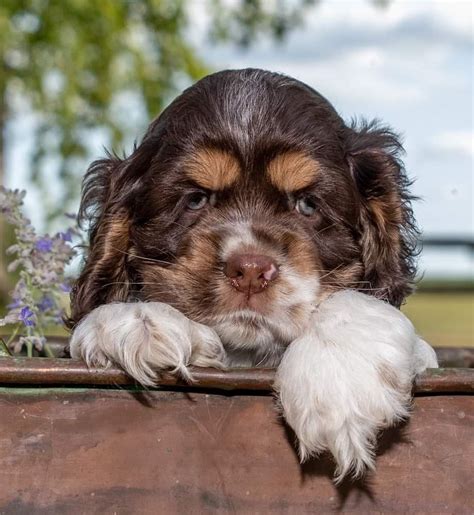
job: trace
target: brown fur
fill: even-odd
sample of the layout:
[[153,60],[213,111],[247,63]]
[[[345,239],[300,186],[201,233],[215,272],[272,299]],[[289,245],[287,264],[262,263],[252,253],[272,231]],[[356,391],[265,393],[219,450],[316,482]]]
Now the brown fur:
[[[81,217],[90,223],[90,246],[85,265],[72,293],[71,328],[96,307],[106,302],[143,300],[168,302],[194,320],[205,321],[209,316],[232,312],[242,307],[223,272],[222,249],[228,239],[238,234],[243,223],[251,226],[256,245],[248,251],[266,252],[283,270],[292,269],[302,278],[318,276],[321,284],[320,296],[340,288],[354,288],[385,299],[398,307],[410,290],[415,270],[413,262],[416,233],[407,188],[409,184],[400,160],[401,146],[394,132],[375,123],[346,125],[326,99],[296,80],[259,70],[239,70],[212,74],[184,92],[151,124],[141,144],[125,159],[110,156],[91,165],[84,182]],[[257,296],[262,312],[269,311],[277,300],[291,295],[295,287],[282,274]],[[215,201],[196,211],[187,208],[190,197],[209,190],[215,191]],[[316,209],[310,216],[303,216],[294,207],[300,195],[310,198]],[[291,307],[296,317],[301,310],[298,305]]]
[[271,183],[280,190],[286,192],[292,192],[306,188],[314,183],[317,177],[320,165],[313,159],[300,152],[286,152],[275,157],[267,166],[266,172]]
[[207,148],[202,148],[188,158],[185,165],[188,177],[201,187],[209,190],[216,191],[222,190],[231,186],[238,180],[240,173],[240,167],[238,162],[233,156],[226,152],[217,149]]

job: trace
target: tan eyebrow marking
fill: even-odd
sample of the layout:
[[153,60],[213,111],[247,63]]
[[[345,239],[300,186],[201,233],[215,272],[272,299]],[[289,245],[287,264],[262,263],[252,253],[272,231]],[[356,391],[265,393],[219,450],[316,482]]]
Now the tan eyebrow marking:
[[293,151],[295,152],[288,152],[279,155],[272,160],[267,167],[266,172],[268,177],[272,184],[282,191],[290,192],[302,189],[312,184],[315,180],[320,170],[321,166],[317,161],[301,152]]
[[216,191],[221,190],[234,184],[238,179],[240,175],[240,166],[236,158],[227,152],[216,149],[211,149],[205,148],[198,151],[188,158],[185,164],[186,172],[189,178],[196,182],[200,186],[206,189]]

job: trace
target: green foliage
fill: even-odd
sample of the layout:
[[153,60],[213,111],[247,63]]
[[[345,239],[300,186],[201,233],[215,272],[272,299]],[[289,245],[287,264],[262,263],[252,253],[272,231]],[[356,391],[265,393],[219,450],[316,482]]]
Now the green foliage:
[[[2,57],[0,81],[0,129],[15,113],[14,104],[35,112],[34,153],[31,160],[32,179],[46,190],[51,178],[50,170],[46,175],[44,164],[53,162],[57,168],[65,202],[60,203],[60,212],[64,212],[66,201],[77,196],[80,178],[90,157],[86,147],[93,135],[118,151],[125,140],[129,142],[142,130],[147,120],[158,114],[176,91],[205,75],[209,71],[188,40],[190,0],[32,0],[1,0],[0,5],[0,53]],[[233,41],[245,45],[250,44],[260,30],[281,38],[289,28],[298,23],[300,8],[311,4],[313,0],[299,0],[289,9],[286,2],[275,0],[241,0],[237,2],[222,0],[207,0],[200,5],[210,13],[210,33],[217,40]],[[3,156],[0,140],[0,162]]]
[[262,34],[269,34],[279,41],[293,28],[300,24],[306,8],[315,4],[319,0],[302,0],[298,2],[290,2],[286,0],[242,0],[230,6],[226,9],[222,9],[222,0],[211,0],[212,10],[214,14],[211,35],[214,40],[227,42],[231,41],[245,47],[249,45]]
[[10,108],[15,95],[25,101],[38,115],[39,122],[35,129],[35,154],[32,159],[34,179],[39,180],[45,157],[59,157],[59,176],[65,183],[65,196],[76,193],[78,161],[85,157],[84,134],[92,129],[104,128],[112,146],[120,145],[129,130],[137,129],[128,124],[127,113],[121,112],[125,96],[134,96],[144,111],[144,116],[159,112],[181,78],[198,79],[207,70],[183,37],[187,22],[182,1],[166,0],[136,1],[114,0],[4,0],[0,5],[0,45],[4,72],[0,78],[0,90],[6,98],[6,105]]
[[0,338],[0,358],[9,357],[11,357],[11,353],[6,344],[2,338]]

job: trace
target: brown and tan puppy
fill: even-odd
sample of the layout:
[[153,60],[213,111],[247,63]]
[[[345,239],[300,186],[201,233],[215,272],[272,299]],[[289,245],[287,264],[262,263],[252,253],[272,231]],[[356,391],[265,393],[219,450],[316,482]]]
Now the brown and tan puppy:
[[72,293],[71,354],[97,366],[115,362],[143,384],[153,384],[158,371],[171,368],[189,378],[188,366],[279,366],[276,385],[286,419],[298,435],[302,459],[328,449],[336,459],[339,477],[372,466],[372,451],[377,431],[405,417],[414,373],[437,364],[431,349],[418,338],[408,320],[396,309],[411,290],[415,270],[413,262],[416,235],[408,190],[409,183],[400,160],[401,146],[396,134],[374,122],[346,125],[328,101],[311,88],[291,78],[260,70],[225,71],[206,77],[183,93],[151,124],[143,139],[128,158],[112,156],[94,163],[85,176],[81,215],[90,225],[90,246],[83,271]]

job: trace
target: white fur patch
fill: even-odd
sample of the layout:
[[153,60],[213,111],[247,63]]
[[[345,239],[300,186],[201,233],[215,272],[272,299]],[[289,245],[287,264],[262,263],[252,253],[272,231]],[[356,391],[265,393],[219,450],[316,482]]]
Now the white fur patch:
[[423,372],[428,368],[438,368],[438,363],[436,353],[432,347],[428,343],[422,339],[418,337],[415,345],[414,354],[414,362],[413,364],[416,374],[419,374]]
[[222,261],[226,261],[234,252],[238,252],[242,250],[242,248],[252,248],[256,250],[259,246],[258,242],[252,232],[250,222],[246,221],[238,221],[229,226],[232,234],[223,242],[223,246],[220,253],[220,257]]
[[327,450],[332,453],[337,464],[336,482],[351,472],[355,477],[374,467],[374,447],[378,430],[393,425],[408,415],[412,384],[415,374],[429,367],[437,366],[433,351],[428,351],[416,334],[410,321],[397,309],[382,301],[361,293],[347,290],[336,293],[327,298],[318,308],[307,331],[290,345],[283,357],[277,372],[275,387],[278,393],[285,418],[298,437],[301,461]]
[[225,352],[218,336],[211,328],[191,321],[176,309],[164,303],[152,302],[148,303],[120,303],[103,305],[95,309],[82,320],[73,333],[70,344],[72,358],[82,358],[90,366],[107,366],[112,362],[117,364],[143,385],[153,385],[157,378],[157,371],[170,369],[188,379],[192,379],[187,367],[191,365],[210,367],[225,367]]
[[[310,318],[317,300],[320,286],[318,274],[304,275],[292,266],[284,256],[278,256],[275,250],[267,248],[264,243],[260,242],[253,232],[251,220],[240,220],[228,226],[229,234],[223,241],[220,258],[224,263],[234,252],[246,252],[267,254],[273,257],[279,264],[279,276],[270,287],[274,289],[274,294],[267,306],[264,315],[249,309],[245,309],[206,318],[204,322],[216,331],[228,352],[229,364],[233,366],[277,366],[285,346],[300,336]],[[292,308],[297,308],[298,316],[292,315]]]

